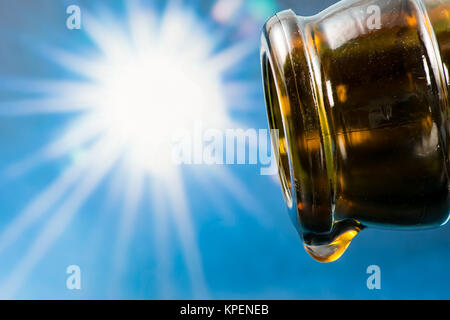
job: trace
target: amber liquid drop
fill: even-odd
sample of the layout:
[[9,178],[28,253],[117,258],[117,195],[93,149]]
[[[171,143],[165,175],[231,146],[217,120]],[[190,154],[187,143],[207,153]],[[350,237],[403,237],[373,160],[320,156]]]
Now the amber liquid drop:
[[320,262],[332,262],[340,258],[346,250],[355,236],[365,227],[356,222],[350,221],[346,221],[335,224],[331,233],[326,235],[304,235],[304,248],[314,259]]

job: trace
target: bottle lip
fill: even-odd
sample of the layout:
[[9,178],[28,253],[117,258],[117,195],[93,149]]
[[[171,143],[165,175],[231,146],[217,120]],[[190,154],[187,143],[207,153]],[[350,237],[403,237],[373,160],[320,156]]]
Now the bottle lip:
[[[331,189],[327,191],[314,180],[313,172],[319,172],[326,174],[326,169],[323,164],[327,162],[323,139],[320,138],[320,151],[313,154],[307,142],[307,127],[321,128],[321,121],[316,103],[315,88],[317,80],[313,74],[311,58],[311,53],[305,41],[305,28],[310,18],[297,16],[292,10],[286,10],[276,14],[268,20],[264,26],[261,39],[261,60],[268,118],[271,129],[279,129],[286,149],[287,160],[283,162],[277,159],[279,174],[284,195],[291,217],[299,233],[309,232],[325,233],[331,230],[333,223],[333,215],[334,209]],[[278,149],[277,155],[281,154],[279,141],[272,140],[274,149]],[[270,85],[276,87],[276,97],[270,97]],[[298,144],[301,139],[303,148],[300,153],[297,146],[292,148],[292,143]],[[296,64],[300,62],[304,66],[303,70],[297,70]],[[308,88],[303,94],[299,92],[299,86]],[[321,203],[317,205],[315,200],[320,198]],[[304,79],[303,83],[298,83],[299,79]],[[303,71],[302,75],[296,74]],[[322,158],[319,162],[317,157]]]
[[[279,100],[281,96],[288,97],[287,86],[284,75],[283,66],[288,58],[289,49],[280,17],[280,12],[268,19],[264,26],[261,37],[261,48],[260,55],[267,114],[269,126],[272,132],[278,129],[278,136],[274,137],[272,133],[272,143],[278,167],[278,173],[285,201],[292,219],[296,227],[300,232],[296,205],[297,201],[291,152],[290,139],[284,139],[285,143],[287,159],[285,163],[281,162],[279,146],[279,140],[288,136],[286,120]],[[276,97],[271,97],[270,85],[273,85],[276,91]],[[286,10],[283,14],[295,17],[295,13],[291,10]],[[286,104],[290,104],[289,98],[282,101]]]

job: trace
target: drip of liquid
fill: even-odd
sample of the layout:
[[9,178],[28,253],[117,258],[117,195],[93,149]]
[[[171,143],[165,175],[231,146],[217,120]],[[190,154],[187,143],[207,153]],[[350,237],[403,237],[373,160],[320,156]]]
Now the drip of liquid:
[[340,258],[346,250],[353,239],[364,227],[359,222],[352,220],[348,220],[344,221],[341,221],[334,224],[332,232],[328,234],[306,234],[304,237],[304,246],[306,251],[316,260],[320,262],[331,262]]

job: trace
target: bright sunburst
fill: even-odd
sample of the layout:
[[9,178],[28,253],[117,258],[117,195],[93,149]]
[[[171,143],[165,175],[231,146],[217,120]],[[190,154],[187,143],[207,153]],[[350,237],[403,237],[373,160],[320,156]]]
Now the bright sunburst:
[[[171,158],[172,138],[174,130],[182,129],[191,130],[199,122],[206,127],[222,129],[233,126],[224,94],[231,83],[224,82],[223,71],[242,60],[250,52],[248,44],[242,43],[218,52],[215,36],[200,23],[192,12],[176,5],[169,5],[160,19],[153,11],[140,6],[129,6],[126,28],[120,28],[115,20],[102,19],[84,14],[83,29],[98,49],[93,55],[78,55],[54,48],[45,52],[54,60],[84,80],[50,81],[43,79],[34,82],[22,81],[19,86],[39,94],[39,98],[3,105],[0,111],[3,115],[67,112],[79,112],[60,137],[32,156],[12,166],[8,171],[18,174],[40,163],[60,157],[72,156],[73,162],[61,175],[32,201],[25,208],[0,236],[0,251],[10,245],[48,210],[56,210],[0,291],[12,296],[21,286],[34,267],[108,173],[116,167],[123,172],[124,178],[119,184],[125,194],[115,257],[115,270],[119,275],[124,266],[126,248],[135,222],[138,203],[146,196],[145,179],[156,180],[167,195],[167,199],[172,205],[172,218],[179,234],[194,291],[205,298],[207,289],[203,279],[200,255],[191,223],[179,167],[172,165]],[[162,227],[168,215],[156,211]],[[235,95],[234,100],[243,98]]]

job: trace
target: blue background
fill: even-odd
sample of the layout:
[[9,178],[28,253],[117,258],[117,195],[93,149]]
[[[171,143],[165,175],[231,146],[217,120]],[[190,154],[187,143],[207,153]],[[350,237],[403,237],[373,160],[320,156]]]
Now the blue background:
[[[307,255],[287,213],[278,182],[270,176],[260,176],[258,166],[230,166],[226,169],[249,193],[243,194],[229,188],[203,167],[187,168],[182,173],[201,261],[206,290],[196,291],[196,282],[202,280],[190,277],[182,247],[173,223],[169,221],[164,246],[155,234],[159,226],[155,225],[155,212],[151,198],[142,202],[125,257],[124,267],[118,275],[114,270],[114,253],[119,221],[120,198],[114,202],[106,201],[110,186],[114,180],[114,173],[108,175],[53,244],[45,251],[16,292],[0,292],[3,296],[16,298],[101,299],[117,298],[130,299],[189,299],[193,298],[236,299],[450,299],[450,231],[448,226],[433,230],[411,232],[367,229],[359,235],[339,261],[328,264],[317,263]],[[0,2],[0,107],[22,96],[9,89],[15,78],[40,78],[65,79],[71,75],[38,52],[40,45],[45,44],[72,50],[91,45],[82,31],[67,31],[65,8],[71,4],[78,4],[84,10],[97,12],[99,3],[115,12],[120,22],[124,10],[121,1],[63,1],[44,0],[33,1],[4,0]],[[65,157],[37,166],[25,174],[11,177],[4,169],[38,149],[59,134],[74,115],[66,114],[11,116],[0,115],[0,230],[6,230],[9,224],[28,203],[66,168],[68,161]],[[286,0],[282,1],[244,1],[242,12],[233,20],[222,24],[213,22],[209,14],[213,1],[184,1],[212,31],[228,33],[229,43],[233,42],[233,32],[247,20],[254,26],[247,39],[254,44],[254,52],[243,62],[234,66],[230,73],[255,82],[255,90],[249,93],[252,103],[233,115],[250,127],[267,129],[267,123],[259,69],[259,32],[265,20],[279,10],[290,8],[302,15],[311,15],[325,8],[335,1]],[[50,209],[13,243],[0,253],[0,288],[17,269],[29,247],[52,214]],[[73,264],[79,265],[82,272],[82,290],[66,289],[66,267]],[[381,290],[368,290],[366,269],[370,264],[381,267]],[[143,1],[162,13],[165,6],[163,1]],[[164,247],[164,262],[156,252]],[[148,184],[158,189],[158,184],[150,180]]]

